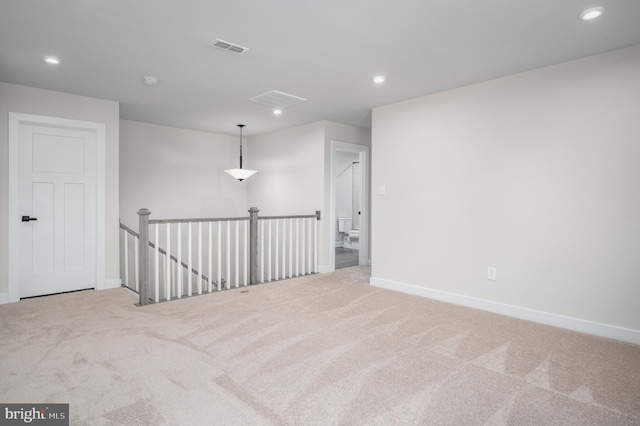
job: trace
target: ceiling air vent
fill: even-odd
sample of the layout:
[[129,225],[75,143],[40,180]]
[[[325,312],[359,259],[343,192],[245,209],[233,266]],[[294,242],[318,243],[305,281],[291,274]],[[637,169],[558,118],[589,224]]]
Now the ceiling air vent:
[[213,46],[230,52],[238,54],[242,54],[249,50],[248,48],[219,39],[215,39],[215,40],[209,43],[209,46]]
[[302,102],[306,101],[307,99],[282,92],[275,90],[270,91],[257,96],[250,99],[250,101],[264,105],[274,108],[283,109]]

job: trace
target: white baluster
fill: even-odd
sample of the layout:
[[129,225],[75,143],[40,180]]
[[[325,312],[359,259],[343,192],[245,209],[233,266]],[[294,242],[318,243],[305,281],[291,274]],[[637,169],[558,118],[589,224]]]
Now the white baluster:
[[188,263],[187,261],[188,267],[187,272],[188,276],[187,283],[188,286],[187,291],[187,296],[192,296],[192,272],[193,268],[192,261],[192,223],[189,221],[187,231],[188,229]]
[[208,254],[209,252],[208,261],[208,293],[212,292],[213,270],[212,264],[213,262],[213,247],[212,243],[213,237],[212,238],[213,231],[212,233],[213,227],[213,222],[209,221],[209,227]]
[[173,276],[172,274],[173,292],[174,298],[179,297],[178,295],[179,295],[177,283],[177,279],[179,271],[181,271],[181,267],[179,263],[177,262],[172,262],[173,264]]
[[267,220],[268,224],[268,229],[267,248],[268,246],[267,269],[268,273],[267,274],[267,279],[270,283],[272,276],[271,272],[272,260],[271,254],[272,250],[272,220]]
[[313,223],[311,218],[306,221],[308,222],[307,229],[308,230],[307,245],[308,260],[307,267],[307,273],[310,274],[313,272]]
[[293,220],[291,217],[289,220],[289,277],[293,277],[293,224]]
[[128,287],[129,279],[129,262],[128,239],[128,233],[126,230],[122,230],[123,234],[124,250],[124,280],[123,284]]
[[306,265],[306,225],[307,221],[303,217],[302,222],[302,242],[301,240],[302,252],[301,257],[302,261],[302,265],[301,267],[302,273],[304,276],[307,272]]
[[165,299],[167,295],[164,295],[166,289],[165,286],[166,281],[167,283],[166,263],[167,265],[166,258],[166,254],[161,253],[161,257],[160,270],[162,275],[162,279],[160,283],[160,285],[161,295],[159,296],[160,300]]
[[296,218],[296,277],[300,275],[300,218]]
[[311,273],[312,263],[311,261],[312,257],[311,245],[312,235],[310,230],[311,228],[311,224],[310,219],[305,219],[306,244],[307,251],[306,264],[306,272],[307,274]]
[[166,246],[167,244],[166,253],[166,261],[165,284],[165,293],[166,300],[171,300],[171,239],[171,224],[167,222],[166,227],[166,241],[167,239]]
[[159,224],[154,225],[155,245],[155,263],[154,267],[155,275],[155,302],[159,302],[159,277],[160,279],[159,271],[159,267],[160,263],[159,258]]
[[247,286],[248,282],[248,273],[249,275],[248,266],[248,253],[249,247],[248,228],[248,224],[249,222],[245,220],[244,223],[244,256],[243,254],[244,262],[244,286]]
[[318,235],[317,237],[318,231],[318,222],[317,218],[313,218],[314,236],[314,240],[313,244],[314,256],[313,273],[317,273],[318,271]]
[[217,290],[219,291],[221,290],[222,274],[222,257],[221,259],[222,251],[222,225],[221,221],[218,221],[218,253],[217,272],[218,270],[217,279]]
[[239,253],[239,221],[235,221],[235,287],[237,288],[239,287],[240,279],[239,268],[240,264]]
[[227,237],[227,244],[226,251],[227,255],[226,270],[227,276],[226,289],[229,289],[231,284],[231,230],[230,225],[231,227],[231,221],[227,221],[227,231],[226,229]]
[[133,236],[134,244],[134,273],[135,287],[136,291],[139,291],[139,240],[140,239],[135,236]]
[[182,256],[182,223],[177,223],[178,230],[177,235],[177,242],[178,246],[177,253],[177,263],[176,267],[177,277],[177,298],[181,298],[183,294],[183,279]]
[[275,263],[274,261],[275,267],[275,279],[278,280],[279,278],[279,269],[278,271],[279,263],[279,256],[278,258],[279,252],[279,219],[276,219],[275,222]]
[[264,259],[265,255],[264,244],[264,229],[265,225],[264,224],[265,220],[260,220],[259,222],[258,220],[260,231],[260,240],[259,244],[260,250],[260,283],[264,283]]
[[286,224],[286,219],[283,219],[282,224],[282,275],[282,279],[286,278]]
[[197,284],[198,294],[202,294],[202,222],[198,222],[198,265]]

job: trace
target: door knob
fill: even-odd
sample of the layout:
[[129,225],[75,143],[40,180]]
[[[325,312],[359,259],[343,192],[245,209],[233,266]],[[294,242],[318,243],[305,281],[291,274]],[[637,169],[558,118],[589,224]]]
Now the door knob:
[[36,218],[32,218],[28,216],[22,216],[22,222],[36,221],[38,219]]

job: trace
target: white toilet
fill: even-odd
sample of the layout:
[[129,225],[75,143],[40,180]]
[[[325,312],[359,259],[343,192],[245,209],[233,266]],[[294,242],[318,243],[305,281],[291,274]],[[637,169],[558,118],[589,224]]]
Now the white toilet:
[[343,239],[343,247],[353,249],[359,249],[359,230],[352,229],[352,218],[338,218],[338,232],[340,232]]
[[[359,230],[352,230],[348,231],[347,236],[345,239],[345,245],[343,245],[347,248],[355,249],[359,249]],[[348,245],[347,243],[348,240]]]

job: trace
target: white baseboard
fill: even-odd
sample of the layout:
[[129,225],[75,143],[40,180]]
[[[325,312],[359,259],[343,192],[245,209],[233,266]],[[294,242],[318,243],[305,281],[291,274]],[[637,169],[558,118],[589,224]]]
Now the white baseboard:
[[318,265],[318,273],[322,273],[320,274],[334,272],[334,268],[333,270],[330,265]]
[[550,313],[468,296],[388,280],[372,277],[369,282],[373,286],[437,300],[495,313],[503,315],[570,330],[640,345],[640,330],[636,330]]
[[[98,289],[99,290],[111,289],[116,288],[120,288],[121,286],[121,280],[119,279],[113,279],[109,280],[105,280],[104,282],[104,286]],[[7,293],[0,293],[0,305],[9,303],[9,298]]]
[[108,279],[104,281],[104,286],[98,289],[99,290],[103,290],[117,288],[121,287],[121,279]]
[[133,291],[129,288],[127,287],[123,287],[129,294],[137,298],[139,298],[139,294]]

